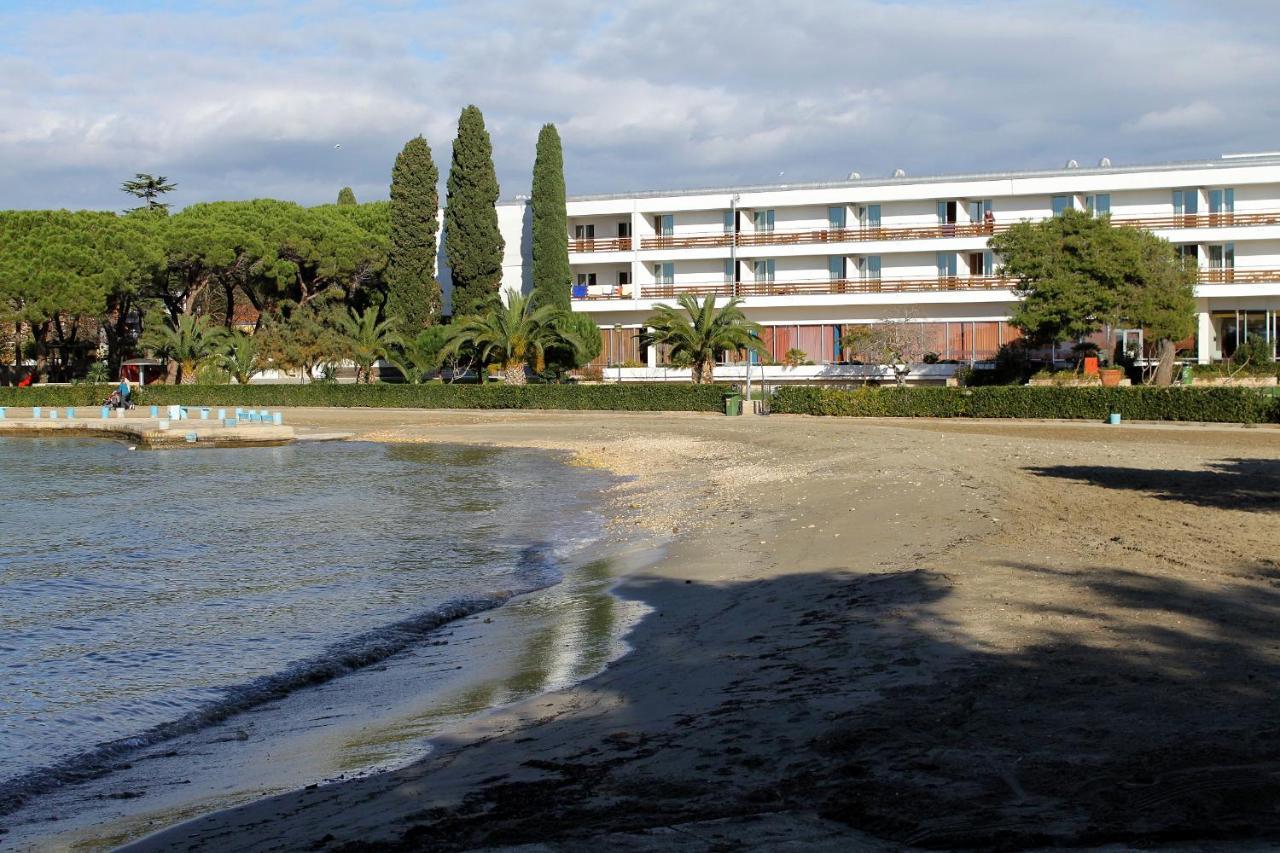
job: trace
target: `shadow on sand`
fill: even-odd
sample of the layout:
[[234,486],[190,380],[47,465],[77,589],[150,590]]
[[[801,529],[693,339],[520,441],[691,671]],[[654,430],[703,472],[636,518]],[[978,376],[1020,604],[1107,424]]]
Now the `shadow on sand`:
[[1264,512],[1280,511],[1280,461],[1265,459],[1227,459],[1214,464],[1207,470],[1166,470],[1104,466],[1053,466],[1027,468],[1029,472],[1039,476],[1060,478],[1109,488],[1142,492],[1162,500],[1179,501],[1196,506]]

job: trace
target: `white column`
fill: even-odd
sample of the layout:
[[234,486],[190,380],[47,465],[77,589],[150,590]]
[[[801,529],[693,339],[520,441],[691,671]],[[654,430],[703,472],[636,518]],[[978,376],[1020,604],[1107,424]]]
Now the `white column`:
[[1202,365],[1211,363],[1213,329],[1211,317],[1208,311],[1200,311],[1198,315],[1197,350],[1197,362]]
[[657,355],[656,346],[651,344],[647,347],[646,356],[646,361],[647,367],[651,370],[657,369]]

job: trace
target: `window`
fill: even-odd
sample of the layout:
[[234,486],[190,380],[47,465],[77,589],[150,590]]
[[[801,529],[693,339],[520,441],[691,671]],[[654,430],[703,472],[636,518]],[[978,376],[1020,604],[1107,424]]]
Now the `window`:
[[673,236],[674,226],[674,219],[673,215],[659,215],[655,217],[655,231],[659,236],[668,237]]
[[724,283],[733,283],[735,280],[735,269],[734,271],[735,262],[731,259],[724,259],[723,264]]
[[576,283],[580,286],[594,286],[597,282],[597,273],[578,273],[576,277]]
[[866,227],[873,228],[877,228],[881,227],[881,205],[877,204],[867,205],[863,210],[863,217],[862,224]]
[[937,269],[939,277],[955,277],[957,274],[957,255],[953,252],[939,252],[937,255]]
[[619,221],[617,224],[617,237],[622,238],[629,238],[631,235],[631,223],[628,221]]
[[1220,245],[1211,245],[1207,247],[1208,253],[1208,264],[1211,269],[1218,270],[1234,270],[1235,252],[1234,242]]
[[984,222],[988,214],[993,212],[993,203],[991,199],[970,201],[968,206],[970,221],[974,224]]
[[674,281],[674,262],[663,262],[653,264],[654,277],[657,284],[672,284]]
[[846,208],[843,206],[833,206],[828,208],[828,227],[832,230],[843,230],[846,226]]
[[1101,216],[1110,214],[1111,210],[1111,197],[1109,193],[1103,194],[1087,195],[1085,199],[1085,206],[1087,211],[1096,216]]
[[1234,213],[1234,188],[1229,188],[1210,190],[1208,194],[1209,200],[1209,212],[1214,221]]
[[974,252],[968,253],[969,274],[973,276],[988,276],[994,274],[993,252],[989,251]]
[[1184,263],[1193,267],[1198,266],[1198,246],[1195,244],[1180,244],[1175,247],[1178,256]]
[[618,271],[617,276],[617,283],[619,287],[629,286],[631,282],[631,275],[630,271]]
[[761,259],[753,262],[754,277],[756,282],[773,282],[775,279],[775,269],[776,263],[774,259]]
[[863,260],[861,267],[862,277],[866,280],[879,280],[881,277],[882,265],[882,260],[881,256],[866,256]]
[[730,210],[723,212],[723,232],[726,234],[730,234],[735,233],[735,211]]
[[1194,215],[1198,213],[1199,190],[1194,189],[1173,190],[1173,206],[1175,215]]
[[833,256],[828,258],[828,269],[829,279],[834,281],[846,278],[846,258],[843,256]]
[[595,228],[594,224],[580,224],[575,226],[575,238],[579,240],[593,240],[595,237]]
[[1074,201],[1072,196],[1068,195],[1054,195],[1051,200],[1052,215],[1055,217],[1061,217],[1066,210],[1074,208]]
[[759,210],[754,212],[753,219],[755,230],[758,232],[773,232],[775,224],[775,210],[770,209],[768,210]]

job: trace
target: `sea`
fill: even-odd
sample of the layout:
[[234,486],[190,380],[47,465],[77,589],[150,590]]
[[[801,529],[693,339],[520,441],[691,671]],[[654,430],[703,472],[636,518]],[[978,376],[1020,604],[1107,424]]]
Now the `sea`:
[[[560,582],[568,566],[596,565],[582,559],[602,537],[601,492],[614,482],[610,476],[535,450],[366,443],[304,443],[274,448],[150,451],[99,439],[0,438],[0,818],[50,794],[109,773],[155,745],[193,736],[257,708],[286,703],[292,695],[355,676],[430,651],[449,626]],[[464,670],[466,649],[454,648],[447,670]],[[584,576],[596,596],[603,576],[598,567]]]

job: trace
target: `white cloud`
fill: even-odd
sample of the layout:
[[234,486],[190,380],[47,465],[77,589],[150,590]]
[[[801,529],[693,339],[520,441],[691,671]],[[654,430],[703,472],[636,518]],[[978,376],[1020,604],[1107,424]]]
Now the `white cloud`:
[[1276,26],[1235,27],[1233,10],[1265,9],[1260,0],[1219,0],[1218,14],[1206,20],[1199,5],[1177,0],[1156,9],[1137,3],[854,0],[827,5],[775,0],[645,0],[609,7],[585,0],[551,0],[529,5],[480,0],[424,8],[413,2],[279,2],[232,12],[233,4],[187,5],[184,12],[38,11],[0,21],[0,192],[0,206],[120,206],[117,183],[137,170],[161,172],[180,182],[179,202],[273,194],[309,203],[329,200],[347,183],[363,198],[385,196],[391,161],[407,137],[425,132],[444,174],[459,108],[473,101],[485,111],[505,196],[527,189],[537,129],[555,120],[564,139],[571,193],[773,180],[783,170],[789,181],[838,177],[855,167],[865,174],[1043,166],[1108,154],[1119,162],[1201,156],[1269,146],[1280,127],[1280,114],[1265,107],[1280,78],[1280,57],[1271,48]]

